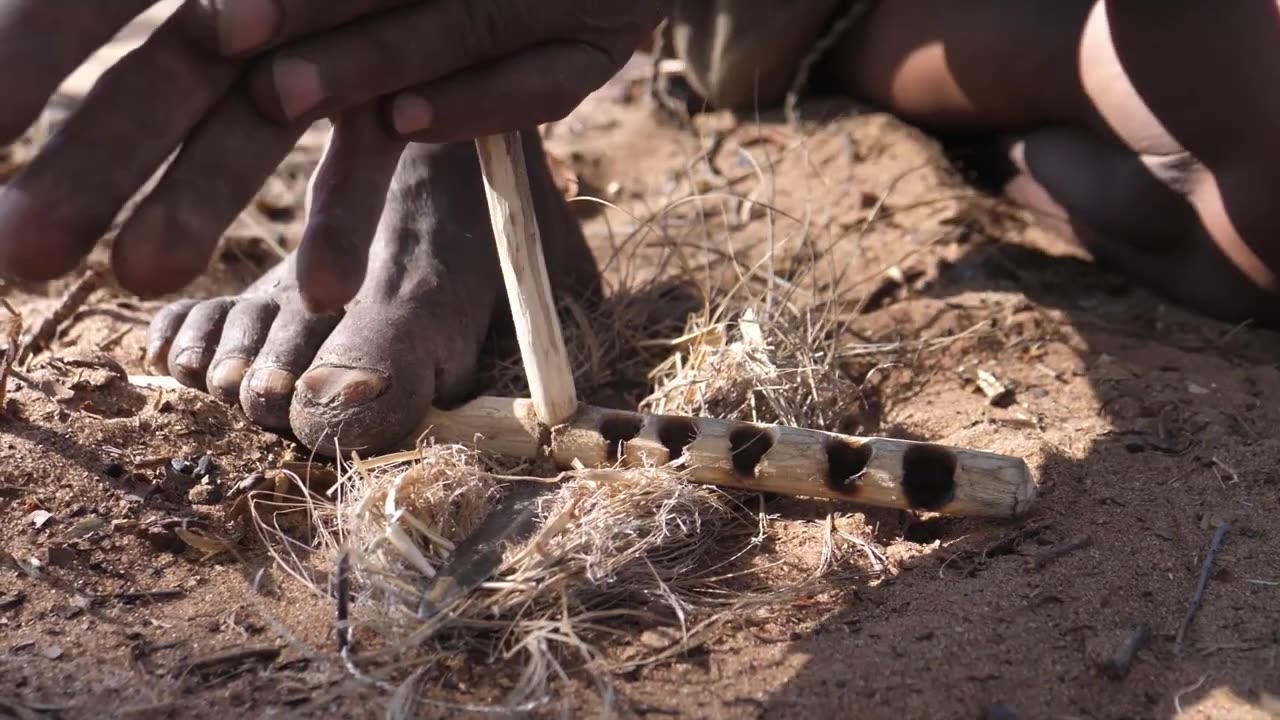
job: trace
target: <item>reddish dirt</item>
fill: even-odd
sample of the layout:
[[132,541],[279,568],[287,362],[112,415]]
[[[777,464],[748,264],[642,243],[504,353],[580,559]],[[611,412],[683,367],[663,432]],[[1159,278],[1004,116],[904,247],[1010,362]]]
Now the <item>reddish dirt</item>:
[[[633,221],[689,194],[687,179],[706,176],[695,161],[720,133],[715,162],[737,192],[779,209],[729,232],[709,217],[726,210],[721,199],[686,204],[666,215],[668,238],[759,257],[772,237],[781,266],[794,248],[815,247],[849,300],[849,346],[897,342],[871,384],[878,400],[864,431],[1022,455],[1042,483],[1039,505],[1031,517],[1007,522],[929,517],[843,506],[836,523],[869,538],[892,564],[889,579],[822,592],[671,661],[617,679],[617,711],[624,717],[1105,718],[1263,718],[1280,716],[1280,561],[1280,444],[1265,428],[1280,424],[1280,345],[1275,334],[1225,326],[1181,311],[1097,268],[1037,228],[1028,216],[965,186],[932,140],[884,115],[816,105],[836,119],[795,130],[774,119],[701,118],[697,133],[661,123],[618,82],[549,131],[549,147],[582,180],[582,192],[606,194],[620,209],[582,213],[602,260]],[[248,536],[242,550],[209,558],[174,535],[174,526],[225,536],[229,491],[240,479],[297,451],[289,441],[255,430],[236,412],[191,392],[141,391],[122,382],[118,372],[140,373],[145,321],[160,302],[141,303],[110,287],[97,292],[25,371],[34,384],[12,379],[0,444],[0,715],[66,717],[375,716],[387,699],[332,670],[332,607],[279,571]],[[271,260],[263,244],[296,237],[297,192],[261,199],[272,224],[228,239],[216,264],[189,292],[203,297],[237,292]],[[782,538],[770,552],[779,560],[810,567],[829,504],[773,498]],[[1231,523],[1180,657],[1174,644],[1217,525]],[[0,290],[32,325],[55,305],[70,281]],[[189,491],[192,481],[149,463],[214,454],[218,497]],[[1100,665],[1138,623],[1151,627],[1152,637],[1123,678],[1109,679]],[[582,716],[600,706],[590,684],[562,683],[556,710]],[[976,387],[977,370],[987,370],[1013,388],[1012,405],[994,407]],[[608,269],[612,278],[660,273],[640,251]],[[485,673],[456,672],[438,684],[459,692]],[[316,159],[311,147],[299,149],[284,187]],[[1088,544],[1036,567],[1036,558],[1083,538]]]

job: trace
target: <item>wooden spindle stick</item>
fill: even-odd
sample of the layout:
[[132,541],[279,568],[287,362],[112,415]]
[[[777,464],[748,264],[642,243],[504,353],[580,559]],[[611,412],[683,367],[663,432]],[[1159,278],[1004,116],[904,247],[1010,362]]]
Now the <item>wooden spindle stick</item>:
[[[580,462],[589,467],[680,462],[694,482],[801,496],[830,498],[886,507],[975,516],[1015,517],[1026,513],[1038,491],[1027,465],[1020,458],[903,440],[855,437],[808,429],[691,417],[647,415],[579,406],[567,352],[555,308],[530,192],[522,140],[518,132],[476,140],[500,261],[532,399],[481,397],[453,411],[432,410],[410,437],[414,441],[428,436],[439,442],[461,444],[511,457],[535,458],[548,453],[562,468]],[[161,378],[129,378],[136,384],[154,385]]]
[[563,469],[578,461],[589,467],[660,465],[679,459],[693,482],[797,496],[835,499],[876,506],[970,516],[1015,517],[1026,513],[1038,490],[1026,462],[1017,457],[896,439],[848,436],[816,430],[685,416],[664,416],[609,410],[583,405],[573,417],[553,429],[548,439],[532,402],[526,399],[482,397],[452,411],[434,410],[423,422],[414,438],[429,437],[440,443],[460,444],[513,458],[533,458],[548,454]]
[[579,407],[567,350],[556,311],[530,190],[527,165],[521,136],[517,131],[478,139],[476,143],[497,247],[524,367],[538,417],[546,426],[555,426],[571,418]]

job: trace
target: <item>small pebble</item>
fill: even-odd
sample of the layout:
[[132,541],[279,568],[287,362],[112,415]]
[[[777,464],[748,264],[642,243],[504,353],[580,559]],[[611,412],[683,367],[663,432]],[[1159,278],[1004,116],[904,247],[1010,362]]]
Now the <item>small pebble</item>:
[[193,477],[198,480],[203,480],[212,476],[217,472],[217,466],[212,455],[206,454],[200,458],[195,470]]
[[46,548],[46,564],[51,567],[68,567],[74,564],[80,555],[73,549],[65,546],[57,545],[53,545]]
[[1021,720],[1022,716],[1012,708],[1002,703],[997,703],[986,707],[982,715],[982,720]]
[[42,509],[31,512],[27,517],[28,521],[37,529],[43,528],[53,517],[51,513]]
[[169,464],[170,468],[176,473],[188,476],[192,476],[197,467],[191,462],[183,458],[173,458]]
[[158,525],[139,526],[135,531],[136,535],[147,542],[154,550],[179,554],[186,550],[186,544],[171,531]]

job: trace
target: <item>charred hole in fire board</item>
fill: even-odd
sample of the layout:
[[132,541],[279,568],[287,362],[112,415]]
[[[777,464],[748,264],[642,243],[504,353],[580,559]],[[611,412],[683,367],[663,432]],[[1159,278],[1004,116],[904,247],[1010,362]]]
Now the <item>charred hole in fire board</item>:
[[658,426],[658,438],[660,442],[668,452],[669,461],[673,461],[684,455],[686,448],[698,437],[698,426],[694,420],[687,418],[672,417],[660,419]]
[[955,493],[955,474],[958,462],[954,453],[949,449],[934,445],[918,444],[907,449],[902,458],[903,476],[902,480],[904,495],[911,508],[934,511],[941,509],[951,502]]
[[732,466],[737,475],[748,478],[755,478],[757,467],[764,457],[774,445],[774,440],[769,430],[749,425],[738,425],[730,432],[729,439]]
[[866,468],[872,457],[872,448],[862,443],[855,443],[833,438],[828,441],[826,449],[828,466],[827,486],[830,490],[844,494],[856,493],[858,477]]
[[640,433],[643,423],[642,417],[634,414],[617,413],[606,416],[600,424],[600,432],[604,439],[606,447],[606,455],[609,462],[617,462],[625,453],[625,444],[636,437]]

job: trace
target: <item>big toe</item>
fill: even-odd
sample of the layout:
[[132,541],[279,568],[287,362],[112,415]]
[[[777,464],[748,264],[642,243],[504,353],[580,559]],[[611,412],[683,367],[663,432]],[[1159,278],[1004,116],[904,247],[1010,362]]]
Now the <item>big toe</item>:
[[419,342],[435,336],[424,324],[412,322],[412,314],[405,315],[403,321],[385,318],[392,308],[369,306],[352,308],[318,354],[315,361],[298,382],[290,410],[290,425],[298,439],[318,453],[385,450],[405,439],[429,409],[436,389],[436,364],[429,359],[436,355]]

